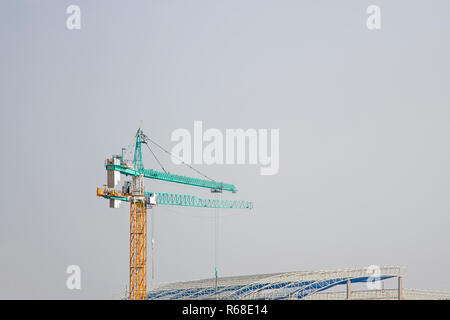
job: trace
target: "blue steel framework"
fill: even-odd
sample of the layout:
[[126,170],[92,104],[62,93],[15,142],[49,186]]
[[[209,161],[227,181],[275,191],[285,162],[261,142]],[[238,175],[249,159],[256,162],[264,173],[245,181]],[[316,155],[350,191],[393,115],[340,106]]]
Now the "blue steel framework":
[[[368,268],[361,268],[332,271],[302,272],[283,273],[262,275],[220,278],[218,286],[216,290],[214,279],[174,283],[159,287],[149,292],[148,299],[165,300],[190,299],[219,299],[223,300],[252,299],[258,300],[263,299],[277,300],[284,299],[302,299],[313,294],[318,293],[339,285],[349,285],[352,283],[361,283],[374,281],[374,275],[368,273]],[[404,272],[403,267],[380,267],[380,273],[376,275],[376,280],[379,281],[392,278],[401,278]]]

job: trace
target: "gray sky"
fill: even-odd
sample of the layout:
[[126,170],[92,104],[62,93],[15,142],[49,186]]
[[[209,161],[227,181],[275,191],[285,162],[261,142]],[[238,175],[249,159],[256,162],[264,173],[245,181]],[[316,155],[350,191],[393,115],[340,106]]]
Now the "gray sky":
[[[1,1],[0,5],[0,120],[3,178],[0,195],[0,298],[121,298],[128,283],[129,215],[127,204],[116,210],[109,209],[107,201],[96,197],[95,189],[106,182],[104,159],[128,144],[142,119],[144,133],[171,149],[170,134],[179,127],[193,131],[193,120],[202,120],[205,128],[280,128],[280,172],[274,176],[260,176],[258,165],[203,165],[196,167],[213,178],[236,184],[240,191],[235,195],[223,193],[222,198],[254,200],[255,208],[251,213],[221,210],[219,268],[221,275],[346,268],[373,264],[407,266],[405,288],[450,289],[449,277],[450,173],[450,92],[448,88],[450,73],[450,26],[448,1],[381,1],[241,1]],[[161,206],[155,209],[156,277],[159,282],[213,277],[214,273],[213,210]],[[148,180],[147,189],[211,196],[207,191]],[[373,3],[381,7],[382,30],[369,31],[366,26],[366,8]],[[82,290],[66,289],[66,266],[73,264],[81,266]],[[81,6],[81,30],[66,29],[66,9],[71,3]],[[174,166],[167,157],[158,154],[173,172],[192,176],[188,169]],[[158,168],[149,153],[144,151],[144,165],[149,168]]]

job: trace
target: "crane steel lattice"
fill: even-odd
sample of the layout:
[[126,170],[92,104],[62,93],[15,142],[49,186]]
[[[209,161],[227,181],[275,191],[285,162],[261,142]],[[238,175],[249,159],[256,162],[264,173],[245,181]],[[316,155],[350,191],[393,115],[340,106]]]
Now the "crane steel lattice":
[[[134,155],[132,164],[124,160],[123,154],[107,159],[105,165],[107,172],[107,186],[103,189],[97,187],[97,196],[109,199],[111,208],[118,208],[121,201],[130,202],[130,289],[129,298],[133,300],[142,300],[146,298],[147,292],[147,209],[158,204],[210,208],[245,209],[253,209],[253,203],[249,201],[208,199],[190,195],[163,193],[146,192],[144,186],[144,178],[154,179],[210,189],[215,192],[230,191],[236,194],[237,190],[234,185],[225,183],[177,175],[144,168],[142,154],[142,144],[146,144],[149,140],[139,127],[136,135]],[[120,180],[120,174],[131,176],[132,182],[126,181],[121,192],[114,189]]]

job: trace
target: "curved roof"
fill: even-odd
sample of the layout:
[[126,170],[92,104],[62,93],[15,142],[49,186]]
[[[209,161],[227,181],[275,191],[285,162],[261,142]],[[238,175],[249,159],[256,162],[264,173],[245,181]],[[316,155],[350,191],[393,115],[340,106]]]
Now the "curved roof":
[[[181,299],[271,299],[302,299],[312,294],[323,291],[337,285],[344,284],[348,281],[353,283],[360,282],[370,282],[374,281],[373,269],[363,268],[356,268],[352,269],[348,269],[329,271],[295,272],[266,274],[218,278],[217,291],[215,285],[215,278],[193,281],[179,282],[162,285],[150,291],[148,295],[148,299],[174,300]],[[379,268],[379,274],[377,274],[377,281],[400,276],[404,275],[404,268],[397,266],[384,266]]]

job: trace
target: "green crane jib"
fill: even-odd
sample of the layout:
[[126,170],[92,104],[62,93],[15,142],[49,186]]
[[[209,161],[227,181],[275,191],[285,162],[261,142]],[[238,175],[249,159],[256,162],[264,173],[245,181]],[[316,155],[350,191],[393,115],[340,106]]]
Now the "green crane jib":
[[120,156],[114,156],[120,161],[110,161],[105,164],[107,170],[112,171],[116,171],[127,176],[138,176],[142,175],[147,178],[165,181],[206,188],[219,191],[230,191],[234,193],[238,191],[234,185],[215,181],[189,177],[168,173],[158,171],[150,169],[145,169],[143,164],[141,144],[143,143],[147,144],[146,137],[139,128],[136,137],[135,151],[134,154],[133,165],[126,164]]
[[106,170],[116,171],[127,176],[139,176],[143,174],[145,178],[160,180],[177,183],[217,190],[230,191],[234,193],[238,191],[234,185],[225,183],[190,177],[157,171],[152,169],[145,169],[137,170],[128,166],[125,163],[117,164],[106,163]]
[[[213,208],[226,209],[253,209],[253,204],[251,201],[239,200],[228,200],[214,199],[198,197],[194,195],[178,194],[169,193],[151,192],[146,191],[144,196],[148,199],[152,197],[156,197],[158,205],[171,205],[193,207]],[[100,196],[107,199],[119,200],[126,202],[130,202],[130,196],[116,195],[107,191],[105,193],[102,189]]]
[[[136,135],[133,160],[132,163],[124,161],[123,156],[114,156],[106,161],[105,166],[106,170],[133,177],[143,176],[145,178],[153,179],[210,189],[216,192],[228,191],[235,193],[238,191],[235,185],[216,181],[190,177],[144,168],[142,156],[142,144],[147,144],[148,138],[139,128]],[[152,192],[145,191],[145,196],[148,200],[152,196],[156,196],[156,200],[158,204],[167,205],[174,205],[195,207],[241,209],[252,209],[254,204],[250,201],[240,200],[223,200],[203,198],[192,195]],[[121,194],[110,189],[100,190],[99,188],[98,195],[104,198],[129,202],[131,198],[125,194]]]

